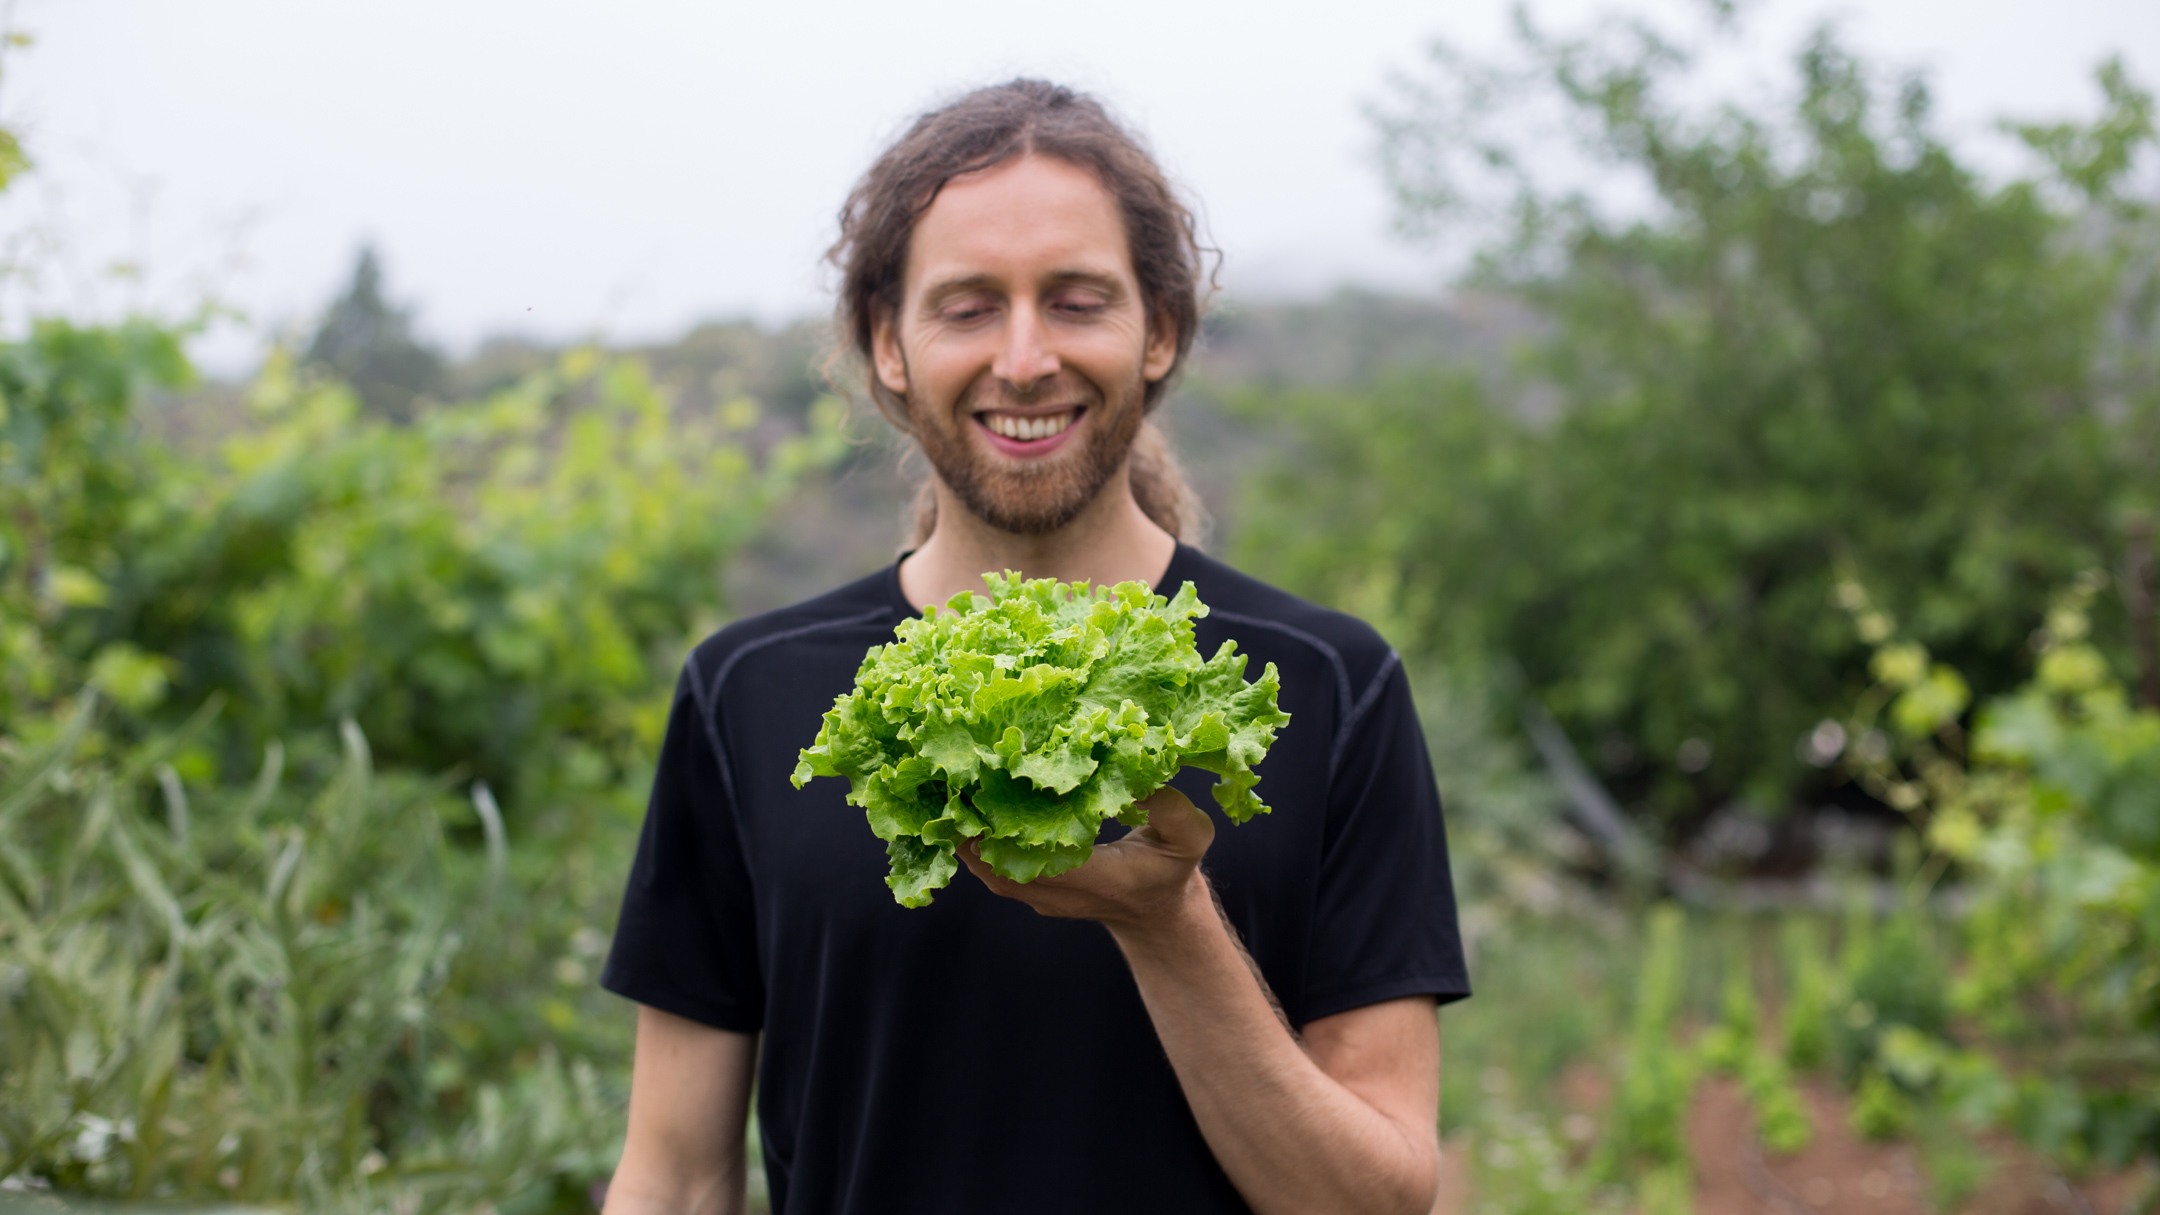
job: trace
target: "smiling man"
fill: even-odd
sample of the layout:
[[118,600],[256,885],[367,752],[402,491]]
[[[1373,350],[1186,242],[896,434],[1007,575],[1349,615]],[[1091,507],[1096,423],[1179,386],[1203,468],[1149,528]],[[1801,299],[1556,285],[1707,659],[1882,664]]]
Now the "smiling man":
[[[871,169],[842,210],[840,320],[881,410],[918,441],[931,466],[912,547],[895,565],[810,602],[734,624],[696,648],[681,678],[605,984],[641,1005],[627,1143],[606,1204],[610,1213],[743,1210],[744,1132],[753,1078],[775,1212],[1426,1212],[1437,1187],[1438,1002],[1467,994],[1437,795],[1401,665],[1369,627],[1253,581],[1182,543],[1193,508],[1161,436],[1149,421],[1198,331],[1200,255],[1192,220],[1140,144],[1089,98],[1037,81],[981,89],[921,118]],[[1274,814],[1231,832],[1192,800],[1211,778],[1189,771],[1148,801],[1149,824],[1128,834],[1112,823],[1085,866],[1023,886],[999,878],[963,848],[972,873],[918,911],[895,906],[881,880],[887,859],[837,780],[790,787],[795,757],[862,659],[903,617],[1007,569],[1071,581],[1194,584],[1212,610],[1196,629],[1203,653],[1232,638],[1258,664],[1275,662],[1291,720],[1260,770]]]

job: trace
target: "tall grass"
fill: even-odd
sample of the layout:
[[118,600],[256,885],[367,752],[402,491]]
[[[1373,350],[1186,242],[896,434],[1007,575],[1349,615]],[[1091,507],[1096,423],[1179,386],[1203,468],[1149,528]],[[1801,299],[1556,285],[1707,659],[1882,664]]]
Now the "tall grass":
[[95,697],[87,696],[45,744],[6,763],[0,790],[0,1179],[124,1198],[224,1198],[325,1208],[451,1209],[491,1198],[501,1211],[579,1210],[585,1186],[606,1172],[619,1129],[619,1100],[592,1066],[545,1052],[507,1084],[479,1084],[466,1111],[448,1109],[428,1064],[454,1046],[434,1041],[436,1013],[455,959],[476,930],[494,927],[488,899],[503,896],[503,850],[473,858],[446,843],[444,821],[456,798],[440,781],[377,777],[362,732],[344,722],[333,759],[317,774],[288,772],[283,746],[272,744],[252,785],[190,790],[168,762],[189,730],[122,751],[94,729]]

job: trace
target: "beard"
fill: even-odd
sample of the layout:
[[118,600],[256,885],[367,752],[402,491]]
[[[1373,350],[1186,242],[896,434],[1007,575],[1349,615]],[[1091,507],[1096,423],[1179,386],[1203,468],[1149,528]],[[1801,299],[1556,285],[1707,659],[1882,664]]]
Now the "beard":
[[1125,462],[1142,423],[1144,383],[1137,378],[1110,400],[1090,386],[1090,398],[1074,424],[1084,428],[1049,458],[1022,462],[1004,459],[968,432],[979,410],[995,403],[983,398],[1000,396],[1016,404],[1041,395],[1049,386],[1027,395],[1012,394],[988,378],[969,390],[956,410],[944,414],[909,394],[908,405],[920,447],[938,477],[970,513],[998,530],[1025,535],[1043,535],[1070,524],[1092,503]]

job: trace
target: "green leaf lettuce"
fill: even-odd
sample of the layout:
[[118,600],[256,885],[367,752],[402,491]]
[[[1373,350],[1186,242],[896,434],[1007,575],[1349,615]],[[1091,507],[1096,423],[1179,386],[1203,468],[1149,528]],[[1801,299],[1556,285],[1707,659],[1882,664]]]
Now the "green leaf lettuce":
[[1253,793],[1258,764],[1289,717],[1277,708],[1279,678],[1273,663],[1251,684],[1243,679],[1246,660],[1229,641],[1203,662],[1194,642],[1193,620],[1208,613],[1190,582],[1168,600],[1136,581],[1095,588],[1007,574],[985,576],[990,596],[966,592],[897,626],[895,642],[869,649],[851,690],[837,698],[791,778],[798,788],[815,776],[843,776],[892,862],[887,882],[902,905],[920,908],[957,872],[956,844],[972,837],[992,869],[1017,883],[1068,871],[1085,862],[1106,818],[1139,827],[1146,817],[1136,806],[1187,764],[1218,774],[1213,796],[1235,823],[1269,810]]

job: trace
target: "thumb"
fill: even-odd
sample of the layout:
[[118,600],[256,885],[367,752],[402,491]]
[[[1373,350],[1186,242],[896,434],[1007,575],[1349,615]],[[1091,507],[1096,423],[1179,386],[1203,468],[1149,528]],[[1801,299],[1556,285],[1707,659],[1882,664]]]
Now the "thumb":
[[1176,855],[1196,858],[1205,853],[1212,842],[1216,829],[1213,820],[1180,791],[1166,785],[1139,803],[1148,813],[1147,825],[1141,830],[1155,837],[1161,846]]

